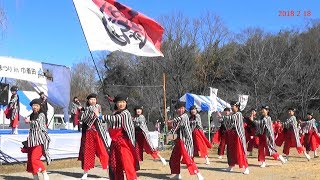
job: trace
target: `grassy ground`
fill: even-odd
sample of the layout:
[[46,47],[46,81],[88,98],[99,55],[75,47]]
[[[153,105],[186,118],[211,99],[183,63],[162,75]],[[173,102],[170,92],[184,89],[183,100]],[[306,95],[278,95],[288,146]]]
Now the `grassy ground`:
[[[227,166],[226,156],[222,159],[217,159],[216,148],[210,151],[210,156],[211,165],[204,165],[204,159],[194,158],[200,171],[206,179],[251,179],[265,179],[269,180],[286,179],[320,179],[320,158],[314,159],[312,154],[310,153],[312,159],[308,162],[303,155],[298,155],[295,149],[291,149],[292,154],[286,164],[282,165],[280,161],[277,161],[267,158],[267,168],[260,168],[257,159],[257,153],[255,149],[253,156],[248,158],[250,171],[250,175],[242,175],[243,170],[236,167],[232,173],[224,171],[226,170]],[[82,175],[82,171],[80,167],[80,162],[75,159],[66,159],[62,160],[54,160],[48,168],[50,178],[55,180],[66,179],[79,179]],[[147,180],[152,179],[167,179],[171,178],[169,166],[162,166],[161,162],[152,160],[151,157],[145,154],[145,160],[140,164],[141,169],[138,173],[139,179],[143,179]],[[32,174],[25,172],[25,165],[17,165],[0,165],[0,179],[14,179],[12,180],[32,179]],[[107,175],[107,171],[101,169],[98,159],[96,162],[97,167],[89,171],[89,179],[94,179],[105,178]],[[190,176],[185,166],[182,166],[182,172],[183,179],[191,179],[189,180],[198,179],[194,176]],[[171,151],[167,150],[165,151],[161,151],[161,155],[169,161]]]

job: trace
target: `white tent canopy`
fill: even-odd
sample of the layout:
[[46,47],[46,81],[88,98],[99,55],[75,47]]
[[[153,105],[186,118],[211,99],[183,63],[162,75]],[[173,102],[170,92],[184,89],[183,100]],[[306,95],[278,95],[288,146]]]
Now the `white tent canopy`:
[[70,68],[65,66],[27,60],[8,57],[4,57],[0,56],[0,77],[3,77],[28,81],[32,83],[37,92],[44,92],[50,102],[62,108],[63,108],[65,121],[69,121],[68,109],[70,100],[70,87],[71,75]]
[[230,104],[220,98],[216,96],[213,97],[211,96],[195,95],[197,94],[186,93],[178,100],[185,102],[186,102],[186,107],[188,110],[191,106],[195,105],[199,111],[219,111],[219,112],[223,111],[225,107],[229,107],[230,109]]

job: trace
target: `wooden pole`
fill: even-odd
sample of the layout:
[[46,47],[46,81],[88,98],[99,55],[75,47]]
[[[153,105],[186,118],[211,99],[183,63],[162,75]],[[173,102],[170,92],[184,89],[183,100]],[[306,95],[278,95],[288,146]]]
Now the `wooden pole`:
[[167,107],[166,102],[166,75],[167,74],[163,73],[163,99],[164,103],[163,101],[164,105],[164,116],[165,128],[166,133],[168,129],[167,126],[167,114],[166,105]]

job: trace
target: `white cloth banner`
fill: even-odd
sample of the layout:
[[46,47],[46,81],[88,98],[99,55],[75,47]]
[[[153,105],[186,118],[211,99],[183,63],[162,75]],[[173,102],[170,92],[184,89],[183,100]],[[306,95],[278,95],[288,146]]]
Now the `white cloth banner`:
[[[81,133],[71,133],[49,134],[51,141],[49,145],[49,152],[52,159],[60,159],[65,158],[78,157],[80,146],[81,137]],[[0,135],[0,150],[6,154],[20,161],[27,161],[27,153],[21,153],[22,142],[27,139],[28,134],[20,134],[18,135]],[[149,136],[152,143],[153,143],[154,147],[158,147],[159,133],[156,131],[152,132],[149,132]],[[110,146],[111,140],[109,133],[108,135],[108,142]]]
[[[0,62],[1,68],[0,73],[0,77],[4,77],[23,80],[31,82],[36,90],[38,92],[43,91],[48,98],[49,102],[63,108],[65,116],[65,121],[68,122],[69,118],[68,111],[70,99],[70,89],[71,75],[70,68],[61,65],[57,65],[46,63],[37,62],[26,60],[7,57],[0,57]],[[36,75],[33,74],[36,73]]]
[[245,108],[247,104],[249,95],[239,95],[238,97],[240,104],[240,111],[243,111]]
[[[51,141],[49,147],[49,152],[52,159],[57,159],[74,157],[78,157],[80,145],[81,133],[69,133],[67,134],[49,134]],[[22,142],[26,140],[28,135],[29,134],[23,134],[19,135],[0,135],[0,147],[1,151],[5,153],[11,157],[15,158],[20,161],[27,161],[27,153],[23,153],[21,152]]]
[[139,24],[134,23],[127,19],[121,12],[108,2],[104,2],[104,6],[99,7],[91,0],[73,0],[77,12],[88,44],[91,51],[105,50],[110,51],[117,51],[117,50],[141,56],[163,56],[160,50],[158,50],[152,42],[142,26]]
[[209,86],[210,92],[209,98],[210,96],[212,103],[212,110],[211,108],[209,113],[210,115],[212,111],[215,112],[218,110],[218,104],[217,97],[218,89],[210,87]]
[[209,86],[210,92],[210,96],[217,96],[218,90],[218,89],[210,87]]
[[23,80],[30,81],[34,83],[42,84],[46,84],[46,81],[45,72],[43,68],[41,63],[26,60],[16,59],[8,57],[0,57],[0,77],[4,77]]

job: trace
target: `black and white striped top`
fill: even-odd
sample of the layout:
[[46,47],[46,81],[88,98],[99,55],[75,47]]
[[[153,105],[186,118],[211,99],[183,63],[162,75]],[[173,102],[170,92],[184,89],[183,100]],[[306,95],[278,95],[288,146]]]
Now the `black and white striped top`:
[[194,150],[193,148],[193,144],[192,133],[191,129],[188,115],[185,113],[180,116],[173,119],[173,126],[174,132],[177,132],[178,137],[183,141],[186,149],[190,157],[193,157]]
[[317,129],[316,125],[316,121],[313,117],[311,120],[302,121],[301,124],[301,132],[305,134],[305,133],[309,133],[310,130],[317,132],[318,132]]
[[222,130],[226,130],[226,124],[231,122],[231,116],[230,115],[226,116],[228,115],[223,115],[218,121],[220,124],[220,129]]
[[70,107],[71,114],[76,114],[78,110],[81,105],[82,104],[78,104],[74,102],[71,103],[71,109]]
[[[10,99],[9,103],[11,110],[11,115],[10,119],[13,120],[18,113],[19,115],[20,107],[19,98],[18,94],[12,94]],[[19,118],[18,119],[19,121]]]
[[296,143],[297,147],[301,147],[301,145],[299,135],[299,129],[297,125],[297,121],[295,116],[292,116],[287,119],[286,120],[283,124],[285,129],[290,130],[292,130],[294,132],[295,136]]
[[37,115],[33,113],[30,116],[30,129],[29,134],[27,138],[28,147],[34,147],[39,145],[43,145],[44,150],[46,157],[46,159],[50,159],[49,153],[49,149],[50,137],[49,137],[47,129],[46,124],[45,114],[41,112],[41,113]]
[[261,135],[265,134],[267,139],[267,146],[269,151],[271,155],[277,152],[276,150],[274,134],[273,125],[272,121],[270,116],[267,116],[263,117],[259,120],[255,120],[253,121],[255,125],[256,129],[256,134]]
[[191,131],[193,131],[197,128],[198,129],[203,130],[201,119],[201,116],[198,114],[194,115],[191,115],[189,119],[190,123]]
[[124,130],[127,134],[130,140],[135,147],[135,130],[132,118],[130,112],[126,109],[114,115],[105,115],[103,116],[103,120],[107,122],[108,127],[112,129],[119,129],[123,128]]
[[84,109],[84,113],[83,111],[81,118],[82,122],[86,124],[90,129],[93,124],[94,124],[97,119],[98,121],[98,118],[94,112],[98,110],[100,114],[101,112],[101,106],[99,104],[95,104],[95,105],[86,106]]
[[17,109],[19,106],[19,98],[17,94],[12,94],[10,99],[9,104],[10,104],[12,109]]
[[101,106],[98,104],[94,105],[88,106],[84,108],[84,111],[81,116],[81,121],[86,125],[83,125],[83,128],[88,128],[85,130],[92,130],[92,125],[94,125],[95,129],[93,130],[97,130],[104,143],[105,147],[105,148],[109,148],[107,132],[106,128],[103,125],[102,120],[101,122],[97,116],[96,117],[95,111],[99,111],[101,114]]
[[136,128],[140,128],[141,129],[146,140],[150,147],[151,147],[152,151],[155,151],[156,149],[151,141],[149,136],[149,132],[144,115],[140,114],[142,115],[137,116],[139,117],[134,117],[133,120],[134,125]]

